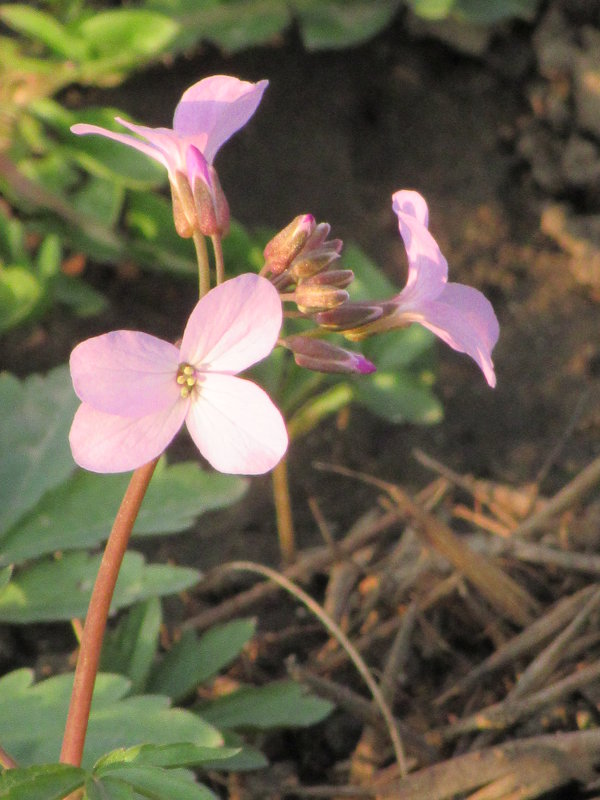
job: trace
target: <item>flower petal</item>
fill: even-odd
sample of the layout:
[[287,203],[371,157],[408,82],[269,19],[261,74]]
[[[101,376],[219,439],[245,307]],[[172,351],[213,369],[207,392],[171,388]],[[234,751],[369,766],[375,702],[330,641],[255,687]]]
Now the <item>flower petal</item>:
[[430,330],[455,350],[466,353],[479,365],[489,385],[494,388],[496,381],[491,353],[499,337],[499,325],[491,304],[480,291],[466,285],[450,283],[445,286],[443,293],[436,300],[423,304],[419,314],[405,314],[406,321],[416,321]]
[[179,430],[187,412],[190,401],[179,398],[175,404],[152,414],[134,419],[122,417],[98,411],[86,403],[82,403],[75,415],[69,437],[73,458],[78,465],[93,472],[105,473],[126,472],[137,468],[157,457],[163,452]]
[[412,303],[417,304],[427,299],[433,299],[440,294],[447,279],[448,265],[435,240],[427,228],[428,220],[428,210],[426,202],[420,194],[414,191],[403,190],[395,193],[392,197],[394,211],[398,218],[399,230],[405,245],[409,263],[407,284],[402,293]]
[[99,411],[131,418],[138,418],[170,406],[177,402],[180,392],[176,379],[180,351],[173,345],[146,333],[120,330],[82,341],[73,351],[70,360],[71,375],[75,391],[80,399]]
[[275,345],[282,323],[282,313],[281,302],[277,291],[269,281],[255,274],[248,273],[227,281],[216,287],[198,302],[189,319],[184,333],[180,350],[180,360],[191,364],[201,371],[220,372],[234,374],[250,366],[268,355]]
[[[159,147],[153,142],[147,142],[139,139],[132,135],[119,133],[91,124],[78,123],[71,127],[71,131],[77,135],[96,134],[121,143],[131,147],[141,152],[160,163],[170,171],[173,167],[167,154],[167,150],[162,142],[163,146]],[[134,130],[143,126],[135,126],[122,120],[117,118],[118,122]]]
[[246,82],[230,76],[218,75],[203,79],[185,91],[175,110],[173,127],[177,135],[186,139],[203,153],[208,163],[212,164],[217,151],[235,132],[245,125],[254,113],[268,84],[266,80],[255,83]]
[[238,474],[262,474],[275,467],[286,451],[288,442],[286,427],[281,414],[264,391],[253,383],[233,376],[211,374],[206,377],[198,395],[194,398],[186,419],[186,423],[191,436],[201,453],[215,469],[225,473]]

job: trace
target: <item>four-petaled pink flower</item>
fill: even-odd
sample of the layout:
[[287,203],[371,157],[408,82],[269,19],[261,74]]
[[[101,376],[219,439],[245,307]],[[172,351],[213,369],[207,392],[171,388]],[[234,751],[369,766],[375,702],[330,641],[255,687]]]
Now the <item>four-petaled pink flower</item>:
[[393,312],[386,322],[395,321],[393,327],[416,322],[429,329],[455,350],[468,354],[480,367],[489,385],[495,387],[496,381],[491,353],[499,337],[499,325],[491,304],[480,291],[465,285],[447,282],[448,264],[435,240],[428,229],[428,207],[423,197],[415,191],[401,190],[393,194],[393,209],[398,218],[399,230],[404,242],[408,258],[408,279],[405,287],[391,302],[394,308]]
[[70,367],[74,388],[82,403],[75,415],[70,434],[70,443],[75,462],[88,470],[106,473],[132,470],[148,462],[162,453],[185,422],[191,436],[203,456],[220,472],[239,474],[261,474],[273,468],[285,453],[288,441],[284,420],[266,393],[252,382],[234,376],[271,353],[282,325],[281,301],[275,288],[265,279],[253,274],[245,274],[218,285],[197,303],[187,323],[180,348],[143,332],[120,330],[89,339],[78,345],[71,354]]
[[[211,216],[216,218],[217,228],[228,223],[228,209],[212,164],[220,147],[252,117],[268,84],[266,79],[253,84],[231,76],[217,75],[203,79],[186,90],[176,108],[172,128],[152,128],[131,123],[118,117],[116,121],[140,137],[116,132],[91,124],[76,124],[70,129],[77,134],[98,134],[132,147],[166,166],[176,202],[183,205],[183,210],[175,209],[177,219],[178,212],[188,218],[188,225],[193,226],[187,195],[198,194],[196,187],[201,186],[212,203]],[[190,187],[188,193],[182,185],[182,176]],[[200,197],[202,209],[207,205],[205,197]],[[192,235],[190,231],[181,235]],[[205,233],[214,232],[207,229]]]

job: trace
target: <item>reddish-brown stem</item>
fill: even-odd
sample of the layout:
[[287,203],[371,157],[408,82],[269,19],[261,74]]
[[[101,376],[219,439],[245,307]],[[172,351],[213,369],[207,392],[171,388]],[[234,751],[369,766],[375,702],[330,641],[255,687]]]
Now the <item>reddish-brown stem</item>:
[[90,601],[82,636],[68,715],[65,728],[60,759],[61,763],[80,766],[83,752],[95,680],[98,669],[103,638],[113,594],[130,535],[158,459],[137,469],[133,474],[116,516],[102,559]]

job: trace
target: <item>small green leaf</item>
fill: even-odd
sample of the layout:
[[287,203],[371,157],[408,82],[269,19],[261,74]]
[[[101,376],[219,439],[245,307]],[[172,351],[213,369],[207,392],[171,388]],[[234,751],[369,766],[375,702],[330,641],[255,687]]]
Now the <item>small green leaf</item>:
[[7,770],[0,774],[0,799],[5,800],[61,800],[71,792],[83,785],[86,773],[81,768],[64,764],[48,764]]
[[148,691],[166,695],[177,701],[187,696],[200,684],[208,680],[237,657],[248,640],[254,635],[255,627],[254,621],[241,619],[213,627],[199,639],[193,631],[186,631],[166,654],[158,665],[153,669],[148,682]]
[[4,267],[0,266],[0,334],[27,320],[37,309],[44,294],[43,288],[39,281],[27,267],[15,266]]
[[72,195],[71,201],[80,214],[93,218],[103,225],[110,227],[116,224],[121,214],[125,196],[125,191],[123,185],[115,182],[114,177],[111,175],[105,178],[92,177],[84,184],[82,188]]
[[97,12],[78,25],[78,33],[96,54],[103,57],[127,55],[127,63],[133,64],[140,57],[149,57],[156,58],[173,40],[179,30],[178,24],[167,16],[143,9],[121,9]]
[[62,248],[60,238],[54,234],[49,234],[42,242],[36,256],[36,268],[38,276],[42,282],[46,282],[56,277],[60,270],[62,254]]
[[[429,20],[440,20],[446,18],[450,13],[457,0],[408,0],[408,3],[416,15]],[[489,4],[491,0],[483,0]]]
[[93,775],[88,777],[85,786],[85,794],[83,800],[135,800],[134,795],[134,791],[132,786],[119,780],[110,777],[100,778]]
[[0,19],[19,33],[42,43],[55,53],[69,60],[80,60],[86,58],[87,48],[84,42],[80,37],[73,35],[53,16],[46,12],[20,4],[8,4],[0,7]]
[[130,678],[134,692],[140,692],[144,688],[158,645],[162,618],[160,601],[156,597],[152,597],[132,607],[123,617],[115,629],[107,633],[103,644],[100,667],[101,671],[118,673]]
[[8,584],[12,576],[13,570],[12,565],[4,568],[0,570],[0,591]]
[[396,372],[377,372],[367,378],[354,384],[355,400],[364,405],[374,414],[394,424],[405,422],[428,425],[439,423],[443,417],[443,406],[426,383],[414,375],[398,371]]
[[195,782],[193,777],[188,772],[175,770],[168,770],[147,765],[138,767],[121,764],[115,764],[102,770],[102,775],[110,776],[130,784],[135,791],[152,800],[196,800],[217,800],[216,796],[206,787]]
[[[80,552],[73,552],[56,559],[44,559],[20,571],[0,592],[0,620],[19,624],[42,621],[68,620],[85,615],[100,562],[101,556],[93,556]],[[111,606],[112,612],[150,597],[172,594],[185,590],[198,582],[200,574],[194,569],[158,564],[146,565],[142,554],[131,551],[126,554],[120,571]]]
[[197,766],[229,759],[238,753],[241,748],[235,747],[214,747],[200,746],[187,742],[162,745],[145,744],[133,747],[116,750],[100,758],[93,767],[98,774],[108,774],[112,765],[116,764],[120,765],[127,764],[134,766],[147,765],[164,768],[175,768]]
[[[141,743],[164,745],[185,742],[201,747],[218,748],[222,746],[222,737],[216,729],[197,715],[185,710],[170,707],[168,698],[152,695],[127,696],[131,688],[129,681],[121,676],[99,673],[96,681],[83,761],[84,767],[89,767],[106,754],[120,748],[129,748]],[[22,765],[57,761],[74,678],[71,674],[58,675],[33,685],[33,671],[21,669],[0,678],[0,740],[4,748]]]
[[68,368],[64,366],[54,369],[45,376],[34,375],[21,382],[8,373],[0,374],[0,448],[2,455],[0,462],[0,535],[35,505],[46,492],[63,482],[75,467],[68,443],[68,432],[79,401],[72,388]]
[[78,316],[83,318],[98,315],[108,307],[108,302],[105,296],[79,278],[68,276],[59,272],[52,287],[53,296],[56,301],[66,306]]
[[370,0],[366,2],[327,0],[329,2],[297,3],[297,13],[299,17],[303,40],[309,50],[351,47],[366,41],[371,38],[388,25],[397,11],[399,3],[395,0]]
[[333,707],[329,702],[311,695],[300,685],[291,681],[269,683],[262,687],[246,687],[214,700],[200,706],[200,712],[204,718],[220,728],[267,729],[277,727],[303,727],[315,724],[325,718],[331,711]]
[[505,0],[501,3],[488,0],[456,0],[451,14],[461,20],[480,25],[490,25],[505,19],[516,17],[528,21],[534,20],[540,0]]

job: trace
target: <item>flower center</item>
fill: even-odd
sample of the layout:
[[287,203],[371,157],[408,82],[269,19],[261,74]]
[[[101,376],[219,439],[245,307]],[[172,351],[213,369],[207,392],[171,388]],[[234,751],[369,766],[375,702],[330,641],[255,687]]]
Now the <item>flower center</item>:
[[179,384],[181,388],[180,392],[182,398],[188,398],[197,384],[198,380],[194,367],[184,362],[184,363],[179,364],[176,379],[177,384]]

